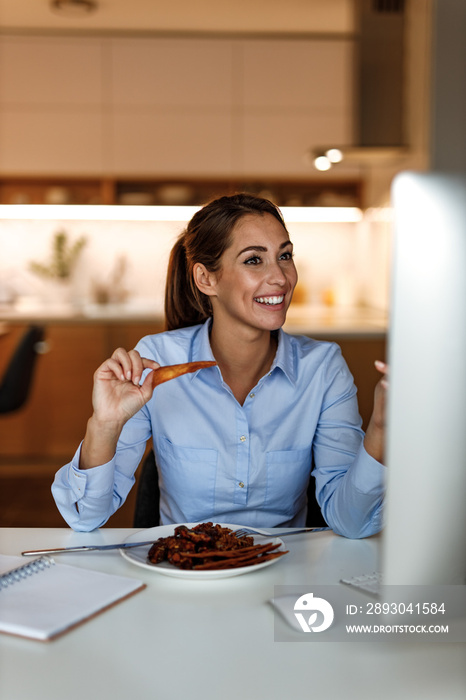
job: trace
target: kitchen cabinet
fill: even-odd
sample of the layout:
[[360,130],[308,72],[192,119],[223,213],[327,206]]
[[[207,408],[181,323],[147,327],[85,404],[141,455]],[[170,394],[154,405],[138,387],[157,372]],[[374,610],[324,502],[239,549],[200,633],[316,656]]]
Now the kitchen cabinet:
[[[133,347],[142,336],[162,329],[155,323],[109,323],[103,324],[64,322],[47,324],[46,331],[47,351],[38,358],[37,369],[28,404],[16,413],[0,415],[0,525],[6,527],[61,527],[65,524],[52,498],[51,487],[55,472],[72,457],[82,438],[91,412],[92,376],[99,365],[118,346]],[[8,324],[7,333],[2,338],[0,349],[0,377],[17,342],[25,330],[25,326]],[[110,520],[110,527],[132,527],[137,483],[123,505]]]
[[355,384],[358,390],[358,401],[360,414],[363,422],[363,429],[366,429],[372,413],[375,387],[381,376],[374,366],[376,360],[386,361],[386,337],[372,338],[355,338],[335,338],[335,342],[340,345],[343,355],[353,376]]
[[[355,37],[290,37],[203,36],[180,37],[146,36],[23,36],[3,33],[0,37],[1,80],[0,85],[0,172],[14,176],[55,175],[82,176],[197,178],[275,177],[307,179],[312,168],[304,156],[310,148],[353,142],[354,91],[353,73]],[[331,176],[322,175],[322,181],[328,185]]]
[[61,175],[51,177],[38,175],[33,177],[0,175],[0,204],[115,204],[115,181],[106,178],[84,177],[80,178]]
[[[353,134],[353,38],[277,38],[216,37],[20,36],[5,34],[0,37],[1,80],[0,85],[0,203],[157,204],[202,204],[217,195],[242,190],[267,193],[279,205],[319,206],[326,203],[361,206],[360,173],[348,173],[340,180],[329,173],[317,174],[303,157],[314,146],[351,143]],[[174,187],[178,193],[178,201],[173,201]]]
[[54,176],[38,175],[33,177],[0,175],[0,204],[98,204],[201,205],[218,196],[244,191],[265,196],[273,200],[278,206],[323,206],[327,204],[362,207],[362,181],[358,179],[336,179],[326,182],[310,178],[301,180],[280,178],[208,178],[106,177],[71,177],[64,174]]
[[[2,415],[0,419],[0,462],[36,460],[40,462],[67,460],[71,458],[85,432],[87,420],[91,414],[91,399],[93,375],[98,366],[119,346],[130,348],[144,335],[162,330],[153,323],[102,324],[84,323],[64,323],[46,325],[46,351],[39,356],[30,398],[24,408],[15,413]],[[0,373],[2,373],[10,355],[25,329],[24,325],[11,326],[10,333],[2,339]]]

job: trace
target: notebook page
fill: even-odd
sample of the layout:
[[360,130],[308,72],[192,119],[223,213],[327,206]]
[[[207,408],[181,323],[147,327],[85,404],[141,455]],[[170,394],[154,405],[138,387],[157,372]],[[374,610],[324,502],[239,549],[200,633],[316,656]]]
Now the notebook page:
[[[50,567],[44,569],[6,587],[0,589],[0,631],[44,641],[52,639],[66,631],[145,587],[141,581],[134,579],[63,564],[52,563]],[[0,555],[0,574],[25,564],[23,558]]]

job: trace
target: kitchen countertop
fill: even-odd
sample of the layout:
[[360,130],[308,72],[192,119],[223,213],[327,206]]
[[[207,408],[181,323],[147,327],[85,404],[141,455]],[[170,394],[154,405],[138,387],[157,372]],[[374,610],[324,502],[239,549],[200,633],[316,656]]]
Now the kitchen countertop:
[[[25,306],[0,306],[0,325],[10,324],[14,325],[36,323],[49,325],[74,324],[153,323],[158,326],[163,325],[163,310],[147,302],[139,303],[135,301],[124,304],[100,306],[95,304],[88,304],[78,308],[71,305],[50,305],[40,304]],[[387,332],[388,322],[388,313],[382,310],[365,307],[330,307],[294,304],[290,307],[284,329],[287,333],[308,335],[319,338],[335,337],[348,338],[384,338]]]
[[285,331],[291,334],[304,334],[319,338],[334,337],[353,337],[384,338],[387,332],[388,324],[388,312],[382,310],[365,307],[350,307],[336,306],[332,307],[318,306],[292,305],[288,311],[287,320],[284,327]]

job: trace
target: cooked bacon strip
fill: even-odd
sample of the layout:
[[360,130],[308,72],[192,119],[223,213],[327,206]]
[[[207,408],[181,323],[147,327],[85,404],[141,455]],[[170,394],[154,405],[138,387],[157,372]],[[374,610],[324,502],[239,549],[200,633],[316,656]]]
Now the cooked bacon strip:
[[211,561],[200,564],[193,567],[194,570],[218,569],[231,568],[236,568],[244,566],[248,566],[262,563],[271,559],[280,557],[287,553],[287,551],[283,551],[279,552],[268,552],[255,556],[243,557],[234,557],[217,561]]
[[225,558],[237,557],[254,556],[270,550],[275,549],[281,545],[279,544],[268,543],[261,545],[256,545],[249,547],[244,547],[239,549],[227,550],[216,550],[200,551],[195,553],[191,552],[180,552],[180,554],[184,554],[193,558],[208,558],[212,557]]
[[280,552],[276,553],[273,553],[269,555],[265,555],[246,562],[239,562],[236,560],[226,560],[223,562],[210,562],[206,564],[193,567],[193,570],[220,570],[232,568],[239,568],[245,566],[254,566],[282,556],[289,552]]
[[213,366],[217,364],[215,361],[200,361],[196,362],[190,362],[163,366],[153,371],[152,376],[152,386],[154,388],[160,384],[187,373],[191,373],[203,368]]

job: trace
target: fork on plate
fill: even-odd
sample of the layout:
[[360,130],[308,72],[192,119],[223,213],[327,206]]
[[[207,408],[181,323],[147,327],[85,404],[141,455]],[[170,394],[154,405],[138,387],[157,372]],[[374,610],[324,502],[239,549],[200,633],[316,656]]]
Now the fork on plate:
[[244,527],[235,531],[236,538],[241,538],[250,535],[259,535],[267,537],[281,537],[289,535],[294,535],[299,534],[305,532],[314,532],[325,531],[330,529],[329,527],[307,528],[300,529],[290,530],[283,532],[266,532]]

